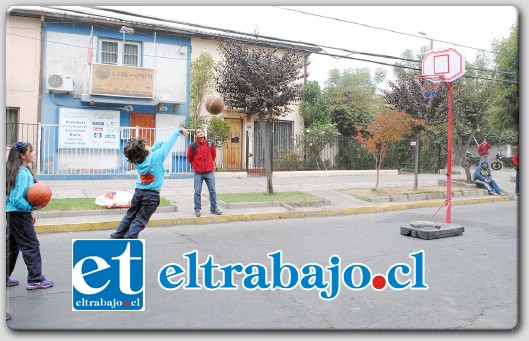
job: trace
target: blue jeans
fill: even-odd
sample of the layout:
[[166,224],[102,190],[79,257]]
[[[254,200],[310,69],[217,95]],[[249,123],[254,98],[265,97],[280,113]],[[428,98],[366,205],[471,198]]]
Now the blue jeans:
[[494,192],[498,194],[500,194],[502,191],[494,180],[491,179],[491,182],[489,183],[479,180],[475,180],[475,183],[485,188],[490,192]]
[[10,277],[15,267],[19,251],[21,252],[28,271],[27,282],[32,283],[43,281],[42,270],[42,261],[40,251],[40,244],[35,231],[33,221],[30,212],[7,212],[6,215],[7,224],[6,237],[6,277]]
[[136,188],[133,197],[131,201],[131,205],[126,214],[122,219],[115,233],[111,234],[111,237],[117,239],[137,239],[140,232],[144,229],[153,213],[155,212],[160,202],[160,193],[156,191],[140,189]]
[[517,194],[520,190],[520,184],[518,174],[520,172],[516,171],[516,192]]
[[214,173],[212,170],[211,172],[201,173],[194,172],[194,210],[201,210],[201,200],[202,182],[204,181],[206,184],[209,192],[210,206],[210,211],[214,212],[217,208],[216,194],[215,187],[215,180]]

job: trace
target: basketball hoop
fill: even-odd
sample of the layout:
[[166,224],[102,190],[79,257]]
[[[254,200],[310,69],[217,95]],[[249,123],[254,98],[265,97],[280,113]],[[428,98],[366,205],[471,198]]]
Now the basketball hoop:
[[443,76],[431,75],[416,75],[415,79],[425,100],[431,100],[437,96],[437,90],[439,85],[443,80]]

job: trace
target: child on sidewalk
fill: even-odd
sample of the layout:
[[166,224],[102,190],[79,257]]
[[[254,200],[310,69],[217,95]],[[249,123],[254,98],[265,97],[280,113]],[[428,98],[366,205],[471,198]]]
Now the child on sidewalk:
[[32,145],[26,142],[18,142],[11,146],[6,164],[6,217],[7,221],[6,240],[6,287],[19,285],[19,281],[10,278],[15,267],[19,252],[21,250],[28,272],[26,289],[30,290],[51,288],[55,283],[42,275],[42,262],[39,243],[34,226],[36,217],[33,211],[43,207],[32,207],[27,200],[27,191],[37,181],[33,173],[29,168],[27,164],[35,162],[35,155]]
[[169,153],[176,142],[180,133],[187,137],[188,132],[183,127],[174,131],[166,141],[157,142],[152,146],[146,145],[146,140],[139,138],[130,139],[124,149],[124,154],[127,158],[134,166],[138,173],[138,178],[136,182],[136,187],[130,206],[117,229],[116,232],[111,234],[111,239],[137,239],[140,232],[144,229],[153,213],[155,212],[160,202],[160,193],[164,179],[164,171],[163,164]]

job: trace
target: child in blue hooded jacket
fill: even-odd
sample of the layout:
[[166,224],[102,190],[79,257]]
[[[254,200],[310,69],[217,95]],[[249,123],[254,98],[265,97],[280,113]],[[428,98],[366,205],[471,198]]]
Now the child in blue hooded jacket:
[[167,140],[158,142],[151,146],[146,145],[146,140],[139,138],[130,139],[124,149],[124,154],[127,158],[134,166],[138,173],[138,178],[136,182],[136,188],[132,199],[130,207],[120,223],[115,233],[111,233],[111,239],[137,239],[140,232],[144,229],[153,213],[155,212],[160,202],[160,193],[164,179],[164,171],[163,164],[173,146],[175,144],[180,133],[186,136],[188,133],[183,127],[174,131]]
[[492,178],[491,171],[490,171],[488,159],[482,159],[480,165],[475,168],[474,182],[479,186],[487,189],[490,195],[504,195],[503,191],[499,187],[496,182]]

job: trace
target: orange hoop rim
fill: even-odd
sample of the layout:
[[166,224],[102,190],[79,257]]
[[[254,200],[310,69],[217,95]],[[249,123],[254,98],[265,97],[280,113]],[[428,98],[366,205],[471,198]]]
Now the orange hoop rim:
[[428,101],[433,99],[433,98],[437,97],[437,90],[439,86],[443,79],[443,77],[438,75],[416,75],[415,79],[419,87],[424,99]]
[[428,80],[433,83],[439,83],[443,81],[444,79],[445,78],[441,75],[428,75],[420,74],[422,75],[418,75],[414,76],[415,78],[420,80],[425,79],[423,80]]

